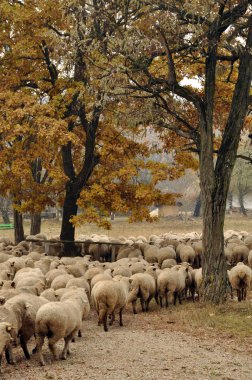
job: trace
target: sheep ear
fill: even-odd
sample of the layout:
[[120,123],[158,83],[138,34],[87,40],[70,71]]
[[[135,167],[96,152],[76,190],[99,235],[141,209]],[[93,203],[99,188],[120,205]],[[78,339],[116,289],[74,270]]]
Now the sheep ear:
[[0,305],[4,305],[6,301],[6,300],[2,295],[0,298]]

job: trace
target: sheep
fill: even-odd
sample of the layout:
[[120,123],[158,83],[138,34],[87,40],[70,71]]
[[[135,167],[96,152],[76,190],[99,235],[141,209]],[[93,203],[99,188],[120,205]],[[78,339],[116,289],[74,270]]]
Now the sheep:
[[195,300],[195,291],[197,291],[198,297],[199,300],[200,298],[200,289],[203,279],[202,272],[202,268],[193,269],[193,270],[191,274],[192,278],[191,286],[190,284],[190,289],[193,301]]
[[149,263],[153,263],[158,262],[159,248],[155,246],[152,246],[146,245],[143,252],[144,254],[144,259]]
[[116,267],[117,268],[112,269],[112,274],[114,278],[116,276],[119,275],[126,277],[130,277],[132,275],[132,271],[130,267],[127,265],[120,265]]
[[47,272],[46,277],[46,284],[49,286],[51,286],[51,284],[55,278],[61,275],[67,274],[66,270],[64,269],[66,268],[54,268],[56,269],[52,269]]
[[249,251],[248,260],[248,265],[252,270],[252,251]]
[[176,259],[176,253],[173,247],[169,246],[161,248],[160,247],[158,254],[158,262],[160,266],[161,266],[164,260],[169,259]]
[[111,275],[103,273],[101,273],[96,275],[92,278],[91,283],[91,290],[97,282],[101,281],[110,280],[112,281],[113,279]]
[[[30,294],[26,293],[22,293],[7,300],[4,305],[0,307],[0,320],[3,322],[8,322],[12,324],[13,330],[13,337],[17,338],[17,336],[20,336],[20,343],[26,358],[29,359],[30,355],[27,347],[27,343],[30,338],[34,335],[35,331],[35,317],[38,310],[41,306],[48,302],[46,299]],[[13,360],[12,347],[8,347],[7,354],[12,362]]]
[[165,297],[166,303],[166,307],[168,307],[168,297],[173,297],[173,302],[175,306],[177,298],[179,299],[179,303],[181,304],[181,296],[186,287],[186,283],[188,279],[189,275],[188,274],[189,268],[185,266],[180,266],[179,270],[171,269],[167,269],[163,270],[160,274],[157,279],[157,286],[160,305],[162,307],[163,298]]
[[195,259],[194,263],[198,269],[201,265],[202,249],[203,249],[202,244],[202,240],[198,240],[200,241],[193,241],[191,245],[195,252]]
[[63,274],[58,276],[52,281],[51,285],[51,289],[52,288],[55,290],[62,288],[65,288],[67,284],[70,279],[75,278],[72,275],[68,274]]
[[181,263],[182,262],[187,262],[193,265],[195,258],[195,250],[189,245],[183,244],[179,244],[177,247],[176,252]]
[[111,260],[111,251],[108,238],[105,239],[100,239],[100,242],[104,242],[104,244],[93,244],[91,243],[89,247],[89,251],[88,253],[92,256],[93,260],[103,261],[107,261],[104,259]]
[[4,252],[0,252],[0,263],[3,263],[10,259],[11,257],[10,255]]
[[73,278],[68,281],[66,285],[66,288],[74,287],[83,288],[88,296],[89,300],[90,298],[90,286],[86,279],[83,277],[79,277],[77,278]]
[[138,273],[144,273],[146,269],[147,265],[147,263],[141,262],[135,262],[134,264],[134,262],[129,264],[129,268],[131,269],[132,275]]
[[141,255],[141,251],[133,246],[124,246],[119,249],[116,259],[117,261],[120,260],[124,258],[128,258],[129,256],[133,257],[137,257]]
[[88,268],[88,266],[86,263],[85,266],[86,268],[85,269],[79,264],[76,264],[72,265],[66,265],[65,268],[68,274],[70,274],[74,276],[75,277],[82,277],[85,273]]
[[19,280],[24,279],[28,277],[37,277],[37,279],[45,280],[45,277],[42,271],[38,268],[31,268],[27,267],[19,270],[15,275],[14,280],[16,284]]
[[34,267],[36,268],[40,268],[43,273],[44,274],[45,274],[49,271],[51,263],[51,259],[47,257],[44,257],[34,263]]
[[53,355],[54,359],[58,357],[56,352],[55,345],[61,338],[64,338],[65,344],[61,356],[65,361],[69,352],[69,344],[75,335],[76,332],[81,329],[84,308],[87,302],[88,302],[85,294],[82,289],[76,288],[70,299],[68,297],[60,302],[50,302],[40,307],[37,313],[35,322],[36,342],[36,348],[41,366],[45,366],[45,363],[42,352],[45,337],[48,336],[48,346]]
[[13,332],[13,328],[11,324],[7,322],[0,322],[0,373],[2,373],[1,365],[3,353],[4,351],[6,354],[6,359],[9,364],[14,364],[14,362],[13,358],[10,358],[8,354],[9,350],[10,352],[10,347],[13,340],[13,336],[12,338]]
[[251,282],[252,278],[252,272],[250,268],[242,262],[240,262],[228,272],[228,275],[231,287],[231,298],[233,298],[233,290],[237,290],[237,295],[239,303],[240,302],[246,299],[247,289],[251,288],[250,287]]
[[177,263],[175,259],[166,259],[162,262],[161,269],[170,268],[171,268],[177,264]]
[[252,250],[252,236],[250,235],[251,236],[247,236],[244,240],[245,245],[250,249],[248,250]]
[[240,245],[235,245],[232,250],[232,260],[231,264],[234,265],[238,263],[244,261],[246,264],[248,261],[249,248],[246,245],[242,244],[238,244]]
[[93,303],[98,314],[98,326],[103,322],[104,331],[107,332],[108,331],[107,322],[107,316],[110,315],[111,317],[110,325],[112,325],[114,321],[115,317],[115,313],[116,309],[119,309],[120,326],[123,326],[122,315],[123,310],[126,305],[129,291],[130,283],[131,282],[129,278],[121,276],[115,280],[111,281],[100,281],[95,284],[92,290],[91,295]]
[[53,301],[57,301],[57,298],[55,293],[56,293],[54,289],[50,288],[49,289],[45,289],[40,295],[40,296],[45,298],[49,301],[51,302]]
[[143,313],[149,311],[149,304],[152,298],[155,297],[157,303],[156,286],[156,268],[150,266],[145,273],[136,273],[130,277],[131,282],[131,286],[130,291],[128,298],[128,302],[132,303],[133,314],[137,314],[136,308],[136,304],[137,298],[140,298],[141,305]]
[[[88,319],[87,318],[90,312],[90,305],[89,300],[85,291],[85,288],[84,290],[82,289],[84,297],[87,300],[84,303],[82,315],[82,320]],[[71,299],[75,297],[76,291],[76,289],[81,289],[76,287],[70,287],[72,288],[68,288],[68,290],[60,297],[60,301],[63,301],[67,299]],[[81,337],[81,334],[79,330],[79,337]]]
[[92,278],[96,275],[100,273],[103,273],[104,271],[103,267],[97,266],[99,267],[92,267],[87,270],[84,276],[85,279],[90,283],[91,283]]

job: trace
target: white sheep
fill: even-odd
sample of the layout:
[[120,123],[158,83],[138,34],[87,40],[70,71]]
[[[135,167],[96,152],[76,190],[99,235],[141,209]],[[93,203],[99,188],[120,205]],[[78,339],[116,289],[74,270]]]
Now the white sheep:
[[169,259],[176,259],[176,253],[173,247],[169,246],[165,247],[163,247],[159,249],[158,256],[158,262],[160,266],[161,266],[164,260]]
[[14,364],[13,358],[10,358],[9,353],[10,347],[13,340],[12,333],[13,329],[11,324],[7,322],[0,322],[0,373],[2,373],[1,365],[3,353],[4,351],[6,355],[6,359],[9,364]]
[[58,276],[52,281],[51,285],[51,289],[52,288],[55,290],[62,288],[65,288],[69,280],[75,278],[72,275],[68,274],[63,274]]
[[172,268],[170,269],[164,269],[159,275],[157,279],[157,286],[159,298],[160,305],[162,308],[162,304],[164,297],[166,302],[166,307],[168,307],[168,299],[173,300],[174,306],[178,297],[180,305],[181,303],[181,296],[186,287],[189,276],[188,274],[189,268],[185,266],[180,266],[177,270]]
[[252,270],[252,249],[250,252],[249,250],[248,261],[248,265]]
[[240,262],[228,272],[228,275],[231,287],[231,296],[233,299],[233,290],[236,290],[238,299],[239,302],[246,299],[247,291],[250,287],[251,282],[252,278],[252,272],[250,268],[242,262]]
[[181,263],[182,262],[187,262],[193,265],[195,259],[196,253],[195,255],[195,250],[189,245],[187,245],[182,243],[177,246],[176,252]]
[[156,268],[152,267],[148,267],[145,273],[137,273],[131,276],[130,279],[132,281],[130,291],[128,298],[128,302],[132,302],[133,313],[135,314],[137,313],[136,308],[136,303],[138,298],[140,298],[141,305],[143,313],[149,311],[149,304],[152,298],[155,297],[157,302],[156,291]]
[[58,358],[56,351],[55,344],[63,337],[65,341],[65,345],[61,355],[61,358],[65,360],[69,351],[69,344],[75,335],[77,331],[81,329],[84,306],[88,302],[85,294],[81,288],[76,288],[70,299],[68,298],[59,302],[50,302],[42,306],[37,312],[35,325],[36,337],[36,348],[41,366],[46,364],[45,363],[42,352],[45,337],[48,337],[48,346],[54,357],[54,360]]
[[[0,307],[0,320],[3,322],[7,322],[11,324],[13,328],[13,335],[15,338],[19,336],[20,338],[20,344],[22,348],[26,358],[30,359],[30,355],[27,347],[27,343],[30,338],[34,335],[35,331],[35,317],[38,310],[42,305],[48,302],[46,299],[30,294],[26,293],[22,293],[7,300],[4,305]],[[10,360],[13,361],[12,346],[7,349]]]
[[98,324],[99,326],[102,322],[104,327],[104,331],[108,331],[107,322],[107,317],[111,316],[110,326],[114,323],[115,315],[115,310],[119,309],[120,326],[123,326],[122,315],[123,310],[126,305],[127,301],[130,284],[130,279],[126,277],[121,277],[121,276],[115,280],[111,281],[100,281],[95,284],[92,290],[91,295],[93,303],[98,314]]

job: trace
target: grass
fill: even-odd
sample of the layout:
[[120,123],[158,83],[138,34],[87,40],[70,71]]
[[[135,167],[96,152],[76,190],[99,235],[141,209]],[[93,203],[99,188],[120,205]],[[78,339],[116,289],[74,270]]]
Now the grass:
[[[123,217],[116,217],[114,221],[111,222],[112,226],[111,230],[107,230],[100,228],[94,224],[86,224],[76,228],[76,237],[81,234],[105,234],[112,237],[117,237],[121,235],[128,236],[135,236],[142,235],[147,237],[152,234],[161,234],[166,232],[183,233],[194,231],[198,232],[202,232],[202,218],[195,219],[185,222],[174,217],[168,218],[162,218],[157,222],[150,223],[146,222],[138,223],[128,223],[127,219]],[[231,229],[241,231],[246,231],[252,234],[252,218],[241,216],[239,213],[234,215],[227,215],[225,222],[225,230]],[[41,232],[43,232],[50,237],[55,236],[60,234],[61,221],[53,220],[48,220],[43,220],[42,225]],[[13,240],[14,238],[14,230],[5,230],[0,232],[0,236],[9,238]],[[30,221],[24,220],[24,226],[25,234],[29,234],[30,226]]]
[[247,300],[247,301],[240,303],[233,301],[229,301],[222,305],[217,306],[209,304],[205,304],[198,302],[193,303],[191,302],[185,303],[181,306],[177,307],[171,307],[170,310],[169,317],[171,321],[175,321],[186,330],[194,330],[197,334],[201,334],[202,331],[212,334],[214,329],[215,334],[221,333],[225,333],[231,338],[235,338],[243,341],[248,339],[252,342],[252,305],[251,300]]

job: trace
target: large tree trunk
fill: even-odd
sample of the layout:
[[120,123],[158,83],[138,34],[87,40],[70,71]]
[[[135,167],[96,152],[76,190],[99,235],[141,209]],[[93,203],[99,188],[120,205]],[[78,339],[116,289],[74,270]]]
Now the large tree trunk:
[[227,281],[227,274],[226,259],[224,253],[224,233],[223,233],[226,203],[226,196],[225,192],[219,191],[215,188],[209,190],[202,185],[203,225],[203,250],[202,257],[203,279],[203,300],[213,302],[217,304],[226,301]]
[[14,219],[14,230],[15,240],[15,244],[17,244],[22,241],[25,240],[23,224],[23,219],[22,214],[17,211],[18,210],[13,209]]
[[41,232],[41,213],[33,213],[35,214],[31,214],[31,222],[30,233],[31,235],[35,235]]
[[61,230],[60,239],[64,241],[69,241],[64,243],[64,249],[60,256],[68,256],[72,257],[80,255],[78,250],[74,243],[75,227],[70,221],[71,217],[77,215],[77,200],[78,198],[74,190],[71,186],[67,186],[66,190],[66,194],[63,206],[63,212]]

